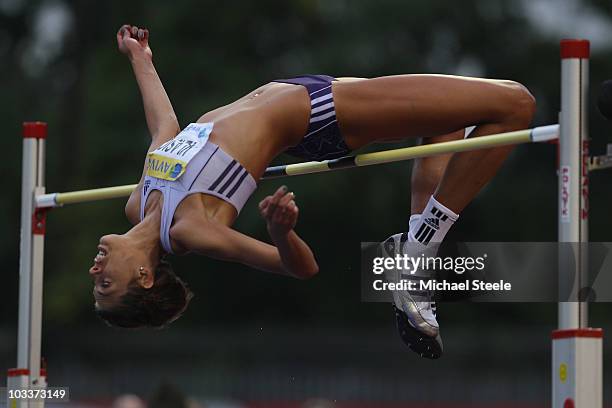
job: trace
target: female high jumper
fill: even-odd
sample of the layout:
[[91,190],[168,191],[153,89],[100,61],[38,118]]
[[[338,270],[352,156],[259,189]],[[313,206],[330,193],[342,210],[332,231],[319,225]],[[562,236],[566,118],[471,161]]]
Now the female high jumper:
[[[230,228],[270,162],[282,151],[308,161],[338,158],[373,142],[424,137],[429,143],[463,138],[466,127],[475,126],[469,138],[528,128],[535,109],[535,99],[523,85],[511,81],[436,75],[401,75],[364,79],[311,75],[275,80],[256,89],[234,102],[206,113],[181,131],[174,110],[153,65],[148,30],[124,24],[117,33],[118,48],[130,61],[142,96],[151,142],[140,181],[127,202],[125,214],[134,227],[122,235],[106,235],[101,238],[90,274],[93,278],[96,313],[109,324],[122,327],[163,327],[179,317],[186,308],[192,295],[183,281],[176,276],[164,258],[166,254],[198,254],[240,263],[256,269],[303,279],[311,278],[320,270],[313,253],[295,231],[298,215],[294,195],[284,185],[259,203],[259,210],[266,223],[272,244],[261,242]],[[402,252],[403,242],[414,242],[426,247],[440,243],[460,213],[495,174],[513,147],[500,147],[415,160],[412,176],[410,232],[391,236],[384,246],[390,256]],[[423,298],[408,292],[395,292],[393,302],[401,337],[410,348],[426,358],[438,358],[443,351],[432,297]]]

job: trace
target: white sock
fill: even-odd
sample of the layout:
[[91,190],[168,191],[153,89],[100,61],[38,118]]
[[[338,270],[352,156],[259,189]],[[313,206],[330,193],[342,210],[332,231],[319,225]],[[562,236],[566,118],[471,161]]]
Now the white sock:
[[409,219],[408,225],[409,227],[409,231],[416,231],[417,227],[417,225],[419,222],[422,214],[412,214]]
[[455,213],[440,203],[432,196],[431,196],[422,214],[415,214],[410,217],[409,226],[409,240],[412,242],[418,242],[426,246],[430,243],[440,243],[444,238],[453,224],[458,219],[459,215]]

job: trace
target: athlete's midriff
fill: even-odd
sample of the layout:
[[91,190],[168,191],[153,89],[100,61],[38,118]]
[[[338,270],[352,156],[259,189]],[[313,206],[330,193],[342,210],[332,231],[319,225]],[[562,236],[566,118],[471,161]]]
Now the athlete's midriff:
[[207,113],[198,119],[198,123],[214,122],[215,126],[210,138],[213,143],[217,144],[225,151],[240,162],[253,176],[257,180],[262,176],[269,163],[279,154],[289,147],[298,143],[303,137],[307,128],[310,109],[308,94],[303,87],[289,84],[270,83],[255,90],[233,103]]

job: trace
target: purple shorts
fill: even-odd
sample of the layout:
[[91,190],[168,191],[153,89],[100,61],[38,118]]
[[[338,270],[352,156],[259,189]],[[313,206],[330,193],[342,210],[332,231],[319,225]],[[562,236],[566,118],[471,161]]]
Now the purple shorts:
[[308,130],[301,142],[285,151],[289,154],[304,159],[318,161],[337,158],[347,155],[350,151],[342,136],[337,122],[332,91],[332,82],[335,78],[325,75],[305,75],[294,78],[273,80],[273,82],[285,83],[304,86],[308,91],[311,102],[311,110]]

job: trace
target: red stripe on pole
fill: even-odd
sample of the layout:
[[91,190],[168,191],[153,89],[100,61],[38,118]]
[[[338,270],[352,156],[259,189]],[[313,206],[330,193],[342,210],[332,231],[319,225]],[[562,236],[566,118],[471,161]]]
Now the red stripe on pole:
[[[12,369],[8,369],[7,372],[7,377],[28,376],[31,370],[27,369],[14,368]],[[41,368],[40,371],[40,376],[46,377],[47,375],[47,371],[45,368]]]
[[8,370],[7,375],[9,377],[13,377],[29,375],[29,371],[28,369],[24,369],[14,368]]
[[43,122],[23,122],[23,138],[29,138],[46,139],[47,135],[47,123]]
[[590,56],[590,42],[587,40],[565,39],[561,41],[561,58],[564,59],[578,58],[581,59],[588,59]]
[[603,329],[599,328],[583,328],[581,329],[574,329],[554,330],[551,335],[552,339],[582,338],[603,338]]

